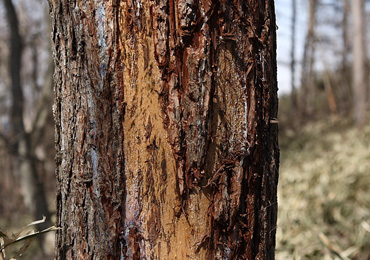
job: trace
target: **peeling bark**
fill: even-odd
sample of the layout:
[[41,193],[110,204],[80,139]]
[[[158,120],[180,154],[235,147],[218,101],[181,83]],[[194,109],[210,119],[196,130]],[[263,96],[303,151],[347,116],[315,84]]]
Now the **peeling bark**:
[[277,124],[270,122],[277,118],[276,52],[275,19],[273,1],[238,1],[224,2],[172,0],[138,1],[55,1],[49,0],[53,24],[56,94],[55,108],[58,188],[58,224],[62,229],[57,235],[57,259],[274,259],[278,166]]

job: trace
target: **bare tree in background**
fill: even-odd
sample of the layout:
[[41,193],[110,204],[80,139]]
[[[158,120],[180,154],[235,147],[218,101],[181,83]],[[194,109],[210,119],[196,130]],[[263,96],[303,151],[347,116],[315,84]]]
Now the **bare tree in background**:
[[279,153],[277,139],[276,25],[273,0],[213,1],[120,1],[90,0],[84,1],[60,0],[49,1],[52,20],[55,65],[55,107],[57,163],[57,224],[61,229],[57,233],[56,258],[62,259],[274,259],[277,204],[277,188]]
[[302,68],[301,85],[302,89],[300,97],[300,109],[302,113],[308,115],[312,114],[314,109],[315,103],[315,92],[316,94],[315,85],[315,76],[314,69],[316,40],[315,33],[315,29],[316,15],[318,3],[319,0],[309,0],[309,14],[307,31],[304,48],[302,64]]
[[16,158],[17,169],[21,180],[22,191],[25,205],[29,208],[35,219],[40,219],[43,215],[47,217],[47,221],[39,226],[42,228],[50,224],[50,217],[43,183],[40,179],[36,165],[37,159],[34,150],[38,141],[33,137],[42,135],[42,130],[50,113],[51,109],[52,84],[51,71],[48,79],[45,80],[45,85],[42,92],[35,118],[31,131],[26,131],[24,120],[24,103],[24,94],[21,83],[21,64],[23,49],[23,40],[20,34],[18,17],[14,6],[11,0],[3,0],[4,5],[6,10],[7,20],[10,30],[10,44],[9,63],[11,99],[12,97],[10,119],[12,136],[1,135],[7,142]]
[[298,106],[297,101],[297,96],[295,82],[295,66],[296,60],[295,56],[296,44],[296,20],[297,8],[297,4],[296,0],[291,0],[292,4],[291,28],[291,61],[290,65],[291,75],[291,95],[292,111],[297,111]]
[[342,52],[342,57],[340,69],[340,80],[339,85],[340,87],[338,92],[340,93],[340,102],[339,102],[341,113],[348,112],[351,106],[352,100],[348,98],[351,97],[351,85],[350,78],[351,78],[349,69],[350,65],[348,59],[349,55],[351,52],[351,46],[349,38],[349,23],[350,11],[349,0],[343,0],[342,21],[341,27],[342,31],[342,45],[343,43]]
[[364,0],[352,0],[352,12],[354,28],[353,47],[353,103],[354,115],[355,121],[357,125],[362,125],[365,123],[366,115],[367,89],[367,79],[365,71],[366,69],[366,62],[365,60],[367,56],[366,54],[365,41],[364,18]]

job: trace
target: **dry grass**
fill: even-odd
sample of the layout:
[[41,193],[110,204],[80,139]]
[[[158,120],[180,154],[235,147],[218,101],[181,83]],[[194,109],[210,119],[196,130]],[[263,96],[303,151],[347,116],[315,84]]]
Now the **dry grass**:
[[279,192],[279,214],[277,234],[277,246],[276,259],[370,259],[370,124],[360,130],[350,126],[350,122],[334,122],[322,121],[306,125],[300,132],[286,131],[281,135],[281,158]]

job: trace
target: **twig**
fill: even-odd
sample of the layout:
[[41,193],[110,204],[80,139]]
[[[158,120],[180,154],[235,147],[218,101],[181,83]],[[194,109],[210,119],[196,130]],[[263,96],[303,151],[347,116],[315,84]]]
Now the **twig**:
[[341,251],[337,245],[334,245],[331,243],[326,235],[320,232],[319,237],[321,241],[330,251],[331,252],[340,258],[340,259],[345,260],[349,260],[349,258],[345,257],[343,257]]

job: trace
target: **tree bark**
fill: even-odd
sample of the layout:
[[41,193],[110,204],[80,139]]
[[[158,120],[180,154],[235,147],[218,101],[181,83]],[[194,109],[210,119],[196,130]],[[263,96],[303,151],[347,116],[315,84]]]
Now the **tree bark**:
[[366,55],[364,31],[364,16],[363,12],[364,8],[364,0],[352,0],[352,13],[354,26],[353,49],[353,101],[354,115],[355,121],[357,125],[362,125],[365,123],[366,115],[367,87],[367,80],[365,72],[365,68],[366,64],[365,61]]
[[56,259],[274,259],[279,151],[277,139],[277,103],[276,48],[274,1],[236,1],[224,2],[171,0],[141,1],[50,1],[54,47],[56,94],[54,110],[56,123],[57,224],[61,229],[57,234]]

